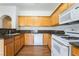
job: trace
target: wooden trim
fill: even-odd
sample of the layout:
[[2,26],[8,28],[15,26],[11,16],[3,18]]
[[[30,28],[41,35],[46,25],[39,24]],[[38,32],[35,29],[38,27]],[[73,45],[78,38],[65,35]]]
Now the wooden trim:
[[54,12],[50,15],[50,17],[59,9],[62,4],[63,6],[63,3],[61,3],[55,8]]

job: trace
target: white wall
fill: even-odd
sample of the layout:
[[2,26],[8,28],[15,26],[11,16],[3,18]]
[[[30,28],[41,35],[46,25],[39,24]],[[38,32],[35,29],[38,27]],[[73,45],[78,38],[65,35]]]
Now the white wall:
[[1,39],[0,37],[0,56],[4,56],[4,39]]
[[20,11],[19,9],[18,14],[18,16],[47,16],[51,15],[51,12],[49,11]]
[[[1,18],[1,16],[6,15],[10,16],[12,19],[12,28],[16,28],[16,6],[0,6],[0,17]],[[2,28],[2,20],[0,19],[0,24],[0,28]]]

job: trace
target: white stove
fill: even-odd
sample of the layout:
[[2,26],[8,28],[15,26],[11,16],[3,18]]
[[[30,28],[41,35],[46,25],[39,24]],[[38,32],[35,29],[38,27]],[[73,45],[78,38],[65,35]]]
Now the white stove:
[[79,42],[79,37],[77,37],[69,35],[67,33],[64,35],[53,35],[52,33],[52,41],[53,39],[52,44],[52,55],[57,56],[71,56],[72,52],[71,54],[71,46],[70,42]]

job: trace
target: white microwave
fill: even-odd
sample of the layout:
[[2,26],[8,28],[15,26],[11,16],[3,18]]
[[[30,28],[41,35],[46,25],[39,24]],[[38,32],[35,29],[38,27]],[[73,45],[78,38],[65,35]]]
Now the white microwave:
[[63,24],[72,22],[77,21],[79,20],[79,3],[77,3],[72,6],[72,7],[65,11],[61,14],[59,16],[59,24]]

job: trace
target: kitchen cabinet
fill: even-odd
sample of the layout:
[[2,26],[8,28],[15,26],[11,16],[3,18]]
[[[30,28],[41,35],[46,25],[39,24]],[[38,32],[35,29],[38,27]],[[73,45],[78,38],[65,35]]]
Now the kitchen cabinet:
[[39,34],[38,32],[38,34],[34,34],[34,45],[43,45],[43,34]]
[[25,34],[21,34],[20,37],[21,41],[20,42],[20,46],[23,47],[24,43],[25,36],[23,35]]
[[0,55],[3,56],[12,56],[16,55],[17,52],[23,47],[25,38],[25,34],[18,34],[20,35],[10,36],[12,37],[7,37],[5,38],[0,40]]
[[54,26],[59,25],[59,15],[72,6],[74,4],[67,3],[63,3],[59,5],[59,6],[53,13],[50,17],[51,21],[51,25]]
[[25,36],[25,45],[34,45],[34,34],[32,33],[26,33]]
[[51,15],[51,24],[52,26],[59,25],[59,14],[60,14],[67,9],[67,4],[63,3],[65,4],[61,4],[56,10],[57,11],[53,11],[55,12]]
[[51,51],[51,34],[49,34],[48,45],[48,47]]
[[72,51],[72,56],[79,56],[79,47],[73,46],[72,45],[72,49],[71,53]]
[[20,47],[20,36],[16,36],[15,39],[15,54],[19,51]]
[[[48,45],[48,41],[49,41],[49,44],[50,44],[50,41],[49,41],[51,39],[50,37],[51,37],[51,34],[48,34],[48,33],[43,33],[41,34],[41,33],[33,34],[33,33],[27,33],[25,34],[25,45]],[[49,45],[50,46],[50,45]]]
[[30,26],[28,27],[33,26],[50,26],[51,24],[50,23],[50,19],[49,21],[50,17],[48,16],[19,16],[18,19],[18,26],[23,27]]
[[43,36],[43,45],[48,45],[48,41],[52,39],[50,39],[50,34],[46,33],[44,33]]
[[14,38],[7,38],[9,39],[5,39],[4,49],[5,55],[6,56],[14,56]]
[[25,18],[26,17],[18,17],[18,26],[26,26],[26,22],[27,22]]
[[58,11],[61,15],[61,13],[68,9],[69,5],[68,3],[62,3],[58,10]]
[[74,3],[68,3],[68,8],[72,7],[72,5],[76,4]]
[[25,34],[21,34],[16,36],[15,37],[15,54],[22,48],[24,44],[24,38],[25,40],[24,35]]
[[51,18],[51,24],[52,26],[59,25],[59,13],[57,11],[51,16],[50,20]]

